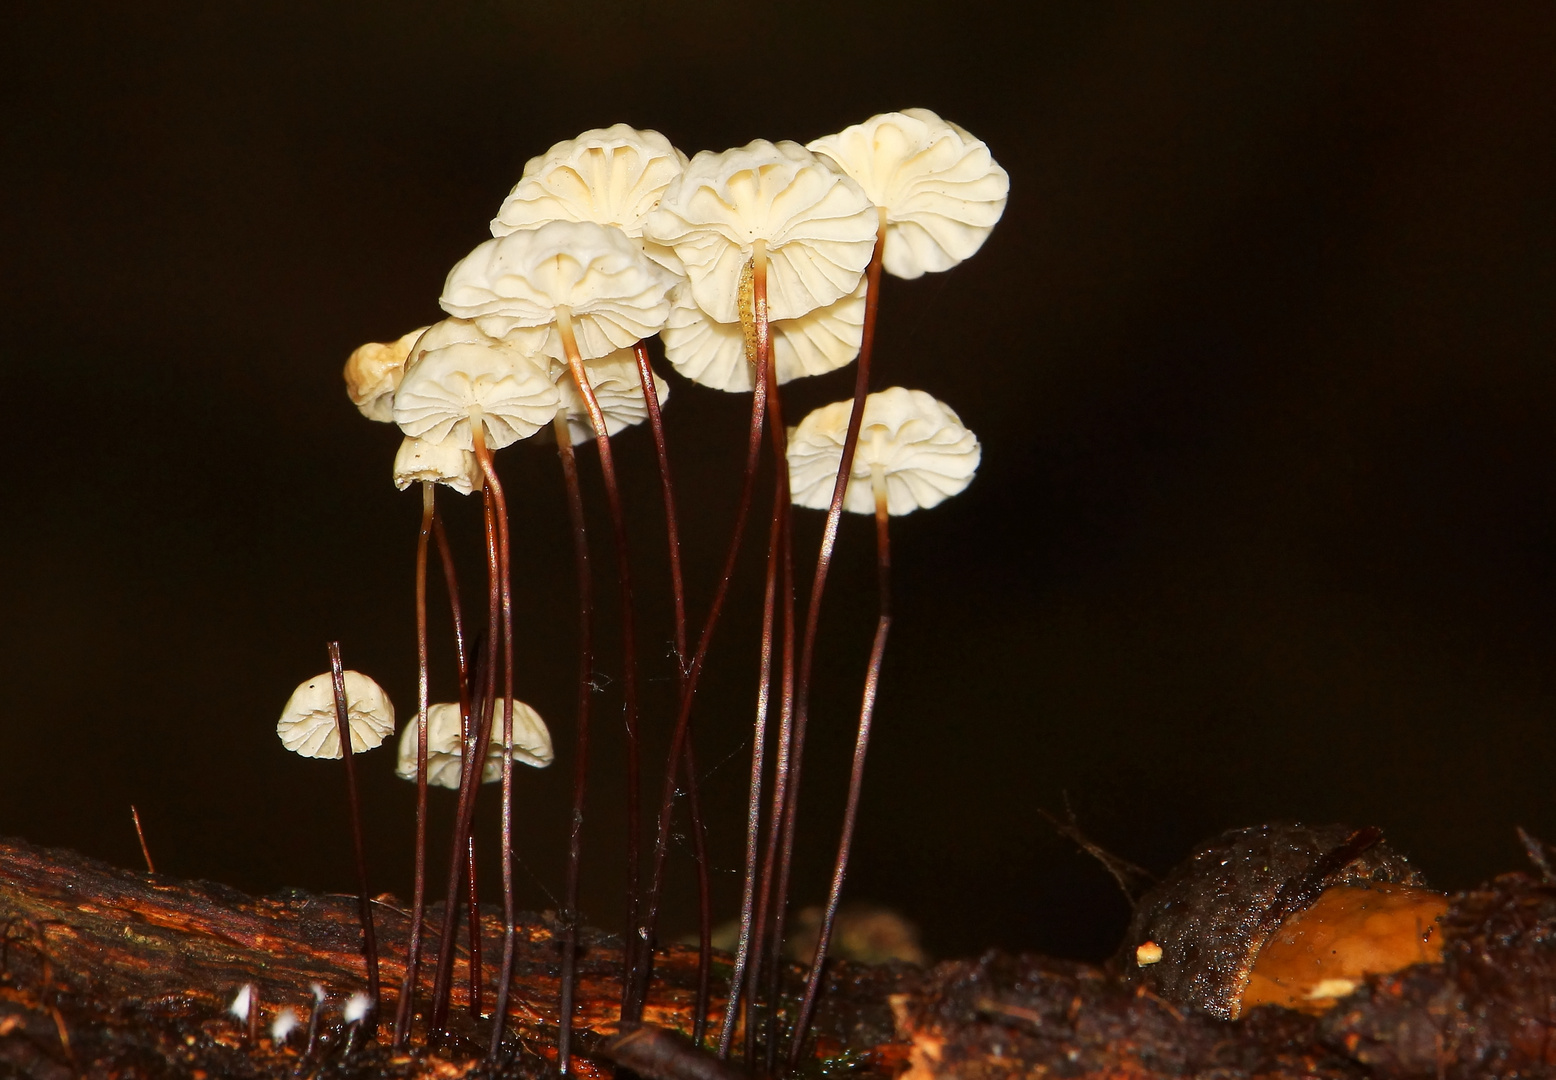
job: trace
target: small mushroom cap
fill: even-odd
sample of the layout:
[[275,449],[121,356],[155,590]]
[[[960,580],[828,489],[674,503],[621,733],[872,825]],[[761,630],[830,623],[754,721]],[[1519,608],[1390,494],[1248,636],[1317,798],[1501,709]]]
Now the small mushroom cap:
[[451,270],[439,303],[451,314],[476,321],[488,335],[505,338],[527,353],[562,359],[566,356],[555,323],[559,306],[570,308],[579,350],[584,359],[597,359],[660,331],[669,315],[668,292],[678,279],[648,257],[621,229],[588,222],[552,221],[538,228],[519,231],[482,243]]
[[1009,176],[992,158],[986,145],[955,124],[947,122],[928,109],[914,109],[876,115],[866,122],[808,143],[809,149],[827,158],[858,182],[872,202],[886,211],[888,221],[882,267],[896,277],[911,278],[951,268],[976,253],[1002,214],[1008,197]]
[[[332,675],[328,671],[299,685],[287,702],[277,726],[277,733],[286,748],[304,757],[334,759],[342,758],[337,722]],[[387,694],[373,679],[349,669],[344,674],[347,714],[353,753],[360,753],[377,747],[393,732],[395,713]]]
[[[460,784],[462,751],[460,710],[457,703],[430,705],[428,712],[428,783],[456,790]],[[549,766],[555,758],[549,730],[539,714],[528,705],[515,699],[513,713],[513,761],[539,768]],[[414,781],[417,774],[418,728],[414,719],[402,730],[398,746],[396,773],[401,778]],[[482,773],[483,784],[501,779],[503,744],[502,733],[503,703],[498,701],[494,715],[492,735]]]
[[[978,442],[950,407],[921,391],[894,387],[866,396],[860,436],[843,507],[854,513],[873,513],[875,504],[871,484],[872,468],[880,466],[885,475],[890,515],[900,515],[936,505],[966,488],[976,472],[982,453]],[[793,504],[822,510],[829,507],[853,403],[847,399],[812,411],[789,435],[788,456]]]
[[395,399],[394,418],[405,435],[473,451],[470,417],[479,411],[488,447],[497,449],[534,434],[555,416],[559,396],[549,376],[549,364],[536,360],[511,344],[489,337],[471,322],[452,318],[430,328],[415,347]]
[[643,234],[650,240],[672,248],[685,267],[697,305],[720,323],[737,323],[740,276],[757,240],[765,241],[769,258],[768,297],[770,319],[795,319],[853,293],[870,260],[879,218],[862,189],[853,181],[796,143],[758,141],[722,153],[700,152],[690,162],[682,176],[668,187],[658,208],[649,217]]
[[494,238],[521,229],[534,228],[551,221],[588,221],[619,228],[633,239],[641,238],[645,219],[658,204],[667,186],[682,174],[688,159],[659,132],[617,124],[607,128],[588,130],[576,138],[553,145],[547,153],[529,160],[517,185],[510,192],[490,226]]
[[[673,304],[669,320],[661,335],[667,358],[680,374],[704,386],[731,392],[751,392],[754,372],[746,357],[744,331],[739,323],[718,323],[694,302],[690,290],[683,285],[672,294]],[[858,355],[862,340],[867,282],[862,277],[854,292],[840,300],[795,319],[771,321],[772,360],[779,385],[797,378],[822,374],[846,365]]]
[[459,446],[453,437],[437,443],[408,436],[403,440],[394,460],[393,479],[396,488],[402,491],[414,483],[427,482],[441,483],[466,496],[482,485],[481,470],[472,451]]
[[343,373],[349,397],[363,415],[372,421],[393,422],[393,397],[403,375],[405,363],[412,348],[428,327],[421,327],[390,343],[367,343],[355,349],[346,362]]
[[[647,417],[647,406],[633,350],[624,349],[584,365],[589,381],[605,419],[608,434],[614,435],[627,427],[642,423]],[[560,367],[557,383],[562,405],[566,409],[570,436],[575,445],[593,440],[594,432],[584,401],[569,370]],[[669,399],[670,388],[667,382],[655,372],[653,382],[661,405]]]

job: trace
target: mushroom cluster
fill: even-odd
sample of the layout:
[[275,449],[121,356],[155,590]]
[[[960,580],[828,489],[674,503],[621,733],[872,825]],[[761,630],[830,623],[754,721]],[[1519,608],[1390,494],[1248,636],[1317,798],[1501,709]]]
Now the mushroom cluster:
[[[758,140],[730,150],[685,155],[660,133],[619,124],[586,132],[530,159],[490,223],[490,236],[450,269],[438,301],[446,317],[389,343],[362,345],[346,363],[347,394],[368,419],[397,424],[404,437],[392,467],[394,486],[423,496],[416,562],[418,706],[400,736],[396,772],[417,784],[416,864],[411,939],[393,1037],[403,1047],[414,1016],[423,919],[428,785],[458,791],[441,941],[453,942],[462,905],[474,911],[474,806],[481,783],[500,779],[505,938],[492,1025],[491,1054],[502,1048],[514,951],[513,762],[544,767],[554,758],[547,725],[517,698],[509,502],[493,453],[553,430],[568,494],[579,583],[580,656],[571,841],[564,897],[558,1068],[569,1071],[576,964],[578,882],[593,680],[592,580],[575,444],[594,443],[606,498],[619,585],[623,725],[627,741],[627,916],[623,1025],[643,1019],[672,814],[684,789],[704,906],[708,894],[690,717],[697,687],[741,547],[766,442],[773,461],[762,660],[753,746],[740,943],[717,1048],[727,1058],[742,1011],[757,1008],[780,955],[818,614],[842,510],[877,516],[881,619],[869,662],[845,826],[802,1012],[792,1031],[792,1057],[804,1041],[843,883],[889,612],[887,517],[933,506],[967,486],[979,462],[979,445],[950,408],[924,392],[894,387],[871,394],[870,365],[882,270],[905,279],[948,269],[977,252],[1005,207],[1009,180],[982,142],[924,108],[885,114],[810,143]],[[656,336],[673,371],[704,388],[751,396],[742,488],[715,592],[694,647],[688,630],[675,497],[661,412],[672,386],[654,370],[647,342]],[[640,880],[640,750],[634,613],[626,519],[612,440],[639,423],[651,432],[659,474],[672,586],[677,697],[647,883]],[[479,655],[469,655],[454,560],[435,497],[438,487],[481,496],[487,603]],[[436,542],[456,635],[460,701],[430,704],[426,567]],[[791,506],[829,511],[802,639],[793,596]],[[779,388],[801,377],[823,376],[857,361],[853,395],[786,428]],[[449,1006],[453,950],[438,951],[429,1026],[443,1031]],[[283,739],[324,755],[333,746],[321,720],[284,719]],[[712,967],[704,933],[694,1040],[705,1039]],[[471,1009],[481,1012],[479,921],[471,918]],[[353,750],[378,744],[391,728],[371,727],[358,737],[351,712]],[[769,731],[768,702],[781,697],[777,724]]]

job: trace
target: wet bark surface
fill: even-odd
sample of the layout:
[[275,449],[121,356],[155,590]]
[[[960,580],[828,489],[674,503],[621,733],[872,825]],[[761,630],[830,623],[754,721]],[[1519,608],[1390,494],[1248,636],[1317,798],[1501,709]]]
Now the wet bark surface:
[[[486,1022],[470,1018],[464,996],[466,955],[458,944],[453,1034],[444,1045],[429,1048],[418,1034],[408,1052],[389,1050],[386,1030],[375,1040],[352,1037],[342,1019],[343,1001],[365,984],[355,897],[293,893],[257,899],[217,885],[120,870],[70,853],[0,840],[0,1077],[428,1077],[553,1075],[558,926],[542,916],[527,916],[520,928],[511,1055],[495,1065],[485,1062]],[[1556,888],[1543,879],[1513,873],[1455,898],[1445,925],[1444,961],[1373,979],[1322,1017],[1263,1007],[1234,1022],[1168,1001],[1094,966],[1035,957],[990,956],[933,967],[833,965],[818,1020],[815,1053],[800,1068],[802,1079],[889,1076],[1005,1080],[1045,1077],[1122,1078],[1213,1077],[1223,1080],[1556,1076]],[[592,930],[584,936],[579,1016],[584,1074],[604,1072],[620,994],[619,940]],[[696,966],[694,949],[661,951],[647,1019],[673,1032],[690,1030]],[[408,919],[397,903],[381,897],[376,909],[388,1016],[400,982]],[[226,1010],[243,984],[255,986],[262,1021],[254,1035]],[[284,1006],[295,1009],[303,1024],[282,1046],[270,1039],[269,1023]],[[318,1046],[303,1055],[315,981],[325,989]],[[669,1052],[666,1080],[724,1075]],[[484,922],[488,985],[497,959],[501,924],[489,913]],[[437,950],[436,918],[428,918],[429,956]],[[713,972],[715,989],[729,974],[722,959]]]

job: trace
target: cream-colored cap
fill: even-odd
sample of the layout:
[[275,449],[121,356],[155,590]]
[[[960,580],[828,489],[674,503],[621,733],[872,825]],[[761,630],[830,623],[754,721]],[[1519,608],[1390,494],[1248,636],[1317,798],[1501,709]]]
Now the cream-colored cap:
[[[334,759],[342,757],[337,721],[332,673],[326,672],[299,685],[287,702],[277,726],[277,733],[286,748],[304,757]],[[353,670],[343,672],[348,722],[353,753],[360,753],[377,747],[393,732],[395,713],[387,694],[374,680]]]
[[[890,515],[900,515],[936,505],[969,486],[982,455],[978,441],[948,406],[922,391],[894,387],[866,396],[859,440],[843,507],[854,513],[874,513],[875,502],[870,479],[876,465],[884,472]],[[814,410],[789,432],[788,456],[793,504],[823,510],[830,504],[853,401],[845,400]]]
[[343,373],[349,397],[363,415],[372,421],[393,422],[393,396],[402,378],[407,357],[415,343],[428,328],[421,327],[406,334],[394,342],[364,344],[352,352],[345,365]]
[[682,176],[668,187],[658,208],[648,217],[644,236],[673,249],[685,268],[697,304],[718,322],[737,323],[741,274],[757,240],[764,240],[769,258],[768,299],[770,319],[794,319],[852,294],[871,257],[878,221],[874,208],[856,183],[796,143],[758,141],[722,153],[702,152],[692,158]]
[[460,447],[453,438],[436,443],[407,436],[396,454],[393,467],[393,481],[396,488],[403,491],[414,483],[431,482],[443,484],[466,496],[483,485],[480,466],[472,451]]
[[[647,407],[633,349],[624,349],[585,364],[585,371],[605,419],[607,432],[611,435],[647,419]],[[557,383],[562,405],[567,411],[570,436],[574,445],[593,440],[594,430],[583,400],[569,369],[559,368]],[[670,386],[656,372],[653,377],[657,397],[661,404],[669,400]]]
[[986,145],[955,124],[944,121],[930,110],[917,108],[876,115],[864,123],[808,143],[809,149],[829,159],[858,183],[872,202],[886,210],[888,222],[883,260],[884,270],[900,278],[915,278],[927,272],[947,270],[976,253],[1002,214],[1008,197],[1009,175],[993,160]]
[[490,338],[470,321],[449,319],[430,328],[415,347],[395,399],[394,418],[405,435],[472,451],[471,417],[479,415],[488,448],[497,449],[529,436],[551,422],[558,406],[557,391],[549,376],[550,364],[530,356],[509,343]]
[[[456,790],[460,784],[462,763],[461,718],[458,703],[432,704],[428,710],[428,783]],[[555,758],[549,730],[539,714],[527,704],[514,699],[513,718],[513,761],[538,768],[549,766]],[[482,772],[483,784],[501,779],[503,746],[502,729],[504,706],[499,699],[493,719],[492,734]],[[414,719],[402,730],[399,741],[396,775],[413,782],[417,776],[418,727]]]

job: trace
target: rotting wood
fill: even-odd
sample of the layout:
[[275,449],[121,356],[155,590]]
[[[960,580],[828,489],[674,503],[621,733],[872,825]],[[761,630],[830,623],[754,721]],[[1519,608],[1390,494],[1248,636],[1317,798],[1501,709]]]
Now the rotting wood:
[[[539,915],[523,919],[519,938],[513,1023],[523,1050],[495,1069],[483,1062],[485,1039],[456,996],[457,1027],[448,1045],[396,1054],[380,1041],[344,1053],[340,1006],[365,981],[354,897],[293,893],[257,899],[219,885],[122,870],[67,852],[0,840],[0,1077],[186,1077],[192,1078],[550,1076],[557,980],[557,923]],[[1556,886],[1513,873],[1455,898],[1446,921],[1444,961],[1373,979],[1322,1017],[1262,1007],[1235,1022],[1172,1006],[1097,967],[1036,957],[989,956],[930,969],[839,964],[829,969],[814,1049],[801,1078],[907,1076],[907,1080],[1030,1080],[1043,1077],[1143,1080],[1212,1075],[1221,1080],[1342,1080],[1556,1075]],[[608,1051],[620,994],[619,939],[594,931],[584,933],[579,1011],[582,1047]],[[696,950],[672,946],[658,956],[648,1019],[668,1029],[689,1032],[696,979]],[[397,987],[409,920],[397,904],[379,899],[385,987]],[[265,1022],[255,1043],[225,1008],[244,983],[254,984]],[[301,1053],[316,980],[328,989],[321,1045],[307,1062]],[[304,1023],[285,1048],[271,1045],[267,1025],[281,1006],[295,1009]],[[500,922],[493,911],[485,917],[494,962]],[[728,977],[727,957],[716,966],[714,986]],[[790,991],[800,988],[798,968],[789,971]]]

